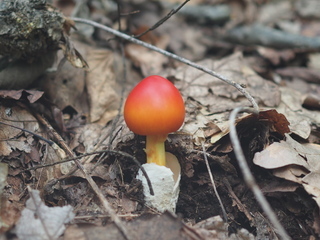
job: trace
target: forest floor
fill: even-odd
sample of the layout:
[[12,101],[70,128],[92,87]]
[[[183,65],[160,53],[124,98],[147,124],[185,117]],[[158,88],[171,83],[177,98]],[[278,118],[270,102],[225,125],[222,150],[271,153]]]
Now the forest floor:
[[[100,28],[78,22],[68,38],[88,65],[87,69],[73,67],[70,62],[61,60],[63,53],[59,52],[54,66],[27,88],[1,91],[0,162],[0,239],[234,239],[282,239],[278,232],[246,183],[230,138],[229,118],[231,111],[238,107],[252,107],[252,103],[236,88],[207,73],[138,44],[123,40]],[[237,116],[236,127],[241,146],[252,174],[282,226],[292,239],[320,239],[320,163],[320,52],[320,2],[304,0],[254,0],[238,1],[216,0],[191,0],[169,18],[138,39],[175,54],[213,71],[243,86],[260,106],[259,115],[243,113]],[[151,75],[160,75],[170,80],[179,90],[185,102],[186,112],[185,122],[178,132],[169,134],[165,149],[177,157],[181,166],[180,192],[175,215],[169,212],[161,213],[145,205],[141,182],[136,179],[140,164],[146,162],[145,137],[133,134],[127,127],[123,118],[123,104],[129,92],[140,80]],[[66,17],[75,17],[92,20],[132,36],[142,34],[184,2],[179,0],[147,1],[142,0],[122,1],[69,1],[55,0],[52,5],[61,10]]]

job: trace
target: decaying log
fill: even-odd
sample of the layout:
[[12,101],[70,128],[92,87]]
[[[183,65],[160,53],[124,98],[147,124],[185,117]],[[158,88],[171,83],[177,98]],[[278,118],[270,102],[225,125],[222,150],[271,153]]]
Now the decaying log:
[[70,29],[73,25],[72,21],[67,19],[60,11],[47,4],[45,0],[0,0],[0,89],[18,89],[27,87],[29,85],[42,74],[44,73],[47,68],[51,67],[55,59],[55,54],[58,49],[62,49],[66,58],[76,67],[84,68],[88,66],[85,61],[73,46],[68,37]]
[[66,29],[65,24],[66,20],[60,12],[46,4],[46,0],[3,0],[0,4],[0,55],[8,57],[12,60],[21,59],[21,58],[31,60],[46,53],[47,52],[58,48],[59,42],[63,37],[63,31]]

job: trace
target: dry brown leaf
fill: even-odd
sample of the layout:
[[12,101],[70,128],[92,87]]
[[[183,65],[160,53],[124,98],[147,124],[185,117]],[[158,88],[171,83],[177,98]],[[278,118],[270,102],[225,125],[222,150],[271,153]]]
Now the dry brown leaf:
[[293,16],[292,7],[290,2],[288,1],[277,1],[275,2],[271,2],[267,4],[263,5],[264,6],[260,8],[260,12],[259,12],[257,21],[264,24],[269,25],[277,23],[284,20],[288,20],[292,18]]
[[86,151],[86,152],[90,152],[94,150],[94,148],[98,142],[101,135],[103,128],[100,126],[102,125],[94,124],[86,124],[83,128],[83,129],[79,138],[79,142],[85,147]]
[[[168,57],[167,57],[162,54],[158,53],[139,45],[135,44],[128,44],[125,48],[126,54],[132,61],[135,66],[141,68],[142,73],[144,77],[151,75],[158,74],[163,70],[163,65],[168,62]],[[162,49],[166,48],[169,41],[169,40],[168,36],[164,35],[158,38],[157,37],[157,41],[154,45]]]
[[7,231],[13,227],[16,224],[20,217],[22,208],[24,207],[23,204],[19,203],[18,201],[14,201],[7,199],[2,198],[4,199],[1,201],[0,210],[0,232],[3,233]]
[[287,166],[282,168],[274,169],[273,171],[273,175],[277,177],[281,178],[294,182],[301,184],[302,184],[301,176],[303,176],[309,173],[309,171],[302,167],[298,166],[290,165],[292,166]]
[[23,94],[26,94],[27,98],[30,103],[34,103],[35,102],[42,97],[43,93],[42,91],[30,90],[0,90],[0,97],[2,98],[19,100],[20,99],[23,97]]
[[[80,226],[73,224],[75,225],[70,225],[66,230],[64,234],[64,240],[85,240],[89,239],[87,238],[85,233],[87,229],[87,228],[91,228],[94,227],[90,224],[87,225],[89,226]],[[97,240],[99,239],[97,238],[96,238]]]
[[[73,164],[73,162],[68,162],[66,163],[60,164],[49,167],[37,169],[35,171],[35,176],[37,180],[37,187],[41,189],[46,185],[46,183],[53,179],[56,179],[60,177],[68,171],[66,168],[69,164]],[[52,147],[46,144],[43,148],[44,149],[41,156],[41,164],[45,165],[46,164],[52,164],[61,161],[61,157],[59,153],[59,152],[63,152],[63,151],[59,149],[55,149]],[[55,148],[59,148],[56,144]]]
[[266,149],[261,152],[257,152],[254,157],[253,162],[257,165],[264,168],[269,169],[279,168],[282,167],[290,165],[296,165],[308,168],[308,165],[306,161],[300,156],[298,152],[294,151],[291,145],[284,141],[280,141],[282,142],[276,142],[267,147]]
[[270,123],[273,131],[283,135],[290,132],[289,126],[290,124],[284,115],[280,113],[273,109],[270,110],[262,111],[259,112],[259,116],[258,117],[260,121],[266,121]]
[[[107,168],[101,164],[91,163],[87,163],[83,164],[84,169],[91,173],[89,174],[94,177],[97,177],[104,180],[109,181],[110,181],[110,173],[108,169],[109,168]],[[71,176],[74,177],[85,178],[83,175],[83,173],[79,171],[77,171]],[[70,167],[69,171],[71,169]]]
[[43,78],[41,83],[44,90],[50,99],[58,108],[62,110],[69,106],[73,108],[80,113],[88,113],[88,98],[85,91],[85,73],[83,69],[79,69],[72,66],[69,62],[65,62],[58,72],[49,73]]
[[263,47],[258,47],[257,50],[261,56],[262,56],[272,62],[273,65],[279,65],[281,62],[283,60],[287,62],[288,61],[294,59],[295,55],[295,54],[294,50],[287,49],[285,50],[276,50],[271,48]]
[[120,200],[120,204],[122,207],[122,212],[123,210],[122,214],[131,214],[131,213],[136,211],[137,210],[138,202],[136,201],[134,201],[130,199],[125,196],[123,196]]
[[281,93],[281,102],[276,109],[278,112],[284,114],[290,123],[289,127],[291,131],[296,134],[305,139],[309,137],[311,130],[311,125],[320,126],[320,114],[316,111],[311,111],[306,109],[302,107],[303,99],[303,95],[299,92],[295,90],[285,87],[280,87]]
[[[30,157],[32,152],[32,147],[34,143],[35,137],[29,133],[28,133],[16,128],[2,124],[0,134],[0,148],[1,156],[11,156],[10,154],[20,153],[23,152]],[[5,101],[0,107],[0,121],[29,131],[41,135],[45,135],[45,133],[41,133],[39,125],[37,121],[33,115],[25,109],[17,105],[12,106],[10,105],[6,106]],[[40,154],[34,160],[38,163],[40,158],[42,164],[49,163],[53,163],[62,159],[59,153],[59,149],[53,149],[53,147],[46,143],[44,143],[44,146],[37,148],[43,150],[42,152],[38,150]],[[60,166],[59,165],[49,168],[41,169],[36,170],[36,176],[40,187],[44,185],[45,182],[54,178],[61,176]],[[24,164],[31,160],[26,157]]]
[[119,88],[116,81],[116,77],[114,69],[115,59],[114,53],[108,50],[96,49],[91,49],[87,55],[87,59],[90,69],[87,74],[86,81],[87,90],[89,95],[90,109],[90,118],[92,122],[98,122],[104,125],[114,117],[118,114],[119,103],[120,97],[116,90]]
[[99,139],[103,132],[103,126],[99,124],[93,123],[91,124],[87,124],[75,130],[75,135],[73,138],[71,143],[69,144],[71,149],[75,149],[78,148],[76,152],[81,153],[90,152],[94,150],[97,143],[98,143]]
[[312,144],[301,144],[290,137],[290,135],[286,134],[286,141],[282,141],[279,143],[273,143],[264,150],[255,154],[253,161],[258,166],[268,169],[274,169],[273,173],[275,176],[289,180],[301,184],[305,189],[315,200],[320,207],[320,186],[319,182],[320,174],[320,164],[319,160],[320,154],[320,145]]
[[[74,67],[70,62],[63,60],[63,56],[61,52],[59,52],[57,62],[55,67],[57,67],[57,71],[49,72],[42,78],[40,83],[41,87],[46,93],[50,100],[52,102],[61,110],[63,110],[69,106],[71,107],[80,114],[88,114],[89,110],[88,102],[88,98],[86,90],[85,75],[85,70]],[[75,41],[76,46],[85,57],[90,49],[86,44]]]
[[[35,118],[27,111],[16,105],[12,107],[10,106],[6,107],[4,104],[1,104],[0,109],[0,121],[11,125],[28,130],[32,132],[36,132],[39,130],[39,126]],[[18,149],[22,151],[30,152],[30,148],[27,147],[28,143],[27,143],[25,138],[18,139],[18,137],[22,132],[22,130],[14,128],[10,126],[5,125],[1,125],[0,138],[1,139],[0,144],[0,151],[2,156],[7,156],[11,153],[13,149]]]
[[285,67],[287,68],[277,69],[275,72],[282,76],[287,77],[293,77],[302,79],[308,82],[315,83],[320,83],[320,71],[304,67]]
[[29,143],[26,142],[26,138],[22,136],[12,141],[10,140],[5,141],[7,142],[7,143],[13,151],[17,151],[18,150],[26,153],[30,153],[31,151],[31,149]]
[[319,182],[320,176],[320,171],[316,171],[318,172],[312,172],[305,176],[302,181],[303,181],[304,184],[303,185],[306,191],[312,195],[313,199],[317,202],[318,206],[320,206],[320,180]]
[[283,181],[277,178],[278,179],[272,179],[272,182],[269,183],[264,186],[261,190],[263,193],[269,193],[286,192],[292,192],[296,191],[299,186],[299,184],[288,181]]

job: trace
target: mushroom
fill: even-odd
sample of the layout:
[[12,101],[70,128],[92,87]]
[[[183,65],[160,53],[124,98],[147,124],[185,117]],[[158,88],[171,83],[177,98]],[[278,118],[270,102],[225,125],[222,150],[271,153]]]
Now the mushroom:
[[155,194],[151,196],[148,190],[147,182],[140,169],[137,175],[137,179],[141,180],[143,185],[146,204],[157,209],[158,211],[163,212],[167,210],[175,213],[176,204],[179,194],[180,170],[180,165],[176,157],[172,154],[165,151],[165,141],[169,133],[177,131],[184,122],[185,112],[184,102],[178,89],[168,80],[160,76],[154,75],[142,80],[129,94],[124,107],[124,118],[126,123],[130,130],[137,134],[146,136],[146,147],[147,163],[143,166],[149,177]]
[[161,166],[166,166],[165,148],[164,143],[167,137],[168,133],[174,132],[178,130],[184,122],[185,112],[184,102],[178,89],[168,80],[160,76],[154,75],[144,79],[132,90],[127,99],[124,108],[124,115],[125,121],[130,130],[137,134],[146,136],[146,145],[147,163],[155,163]]

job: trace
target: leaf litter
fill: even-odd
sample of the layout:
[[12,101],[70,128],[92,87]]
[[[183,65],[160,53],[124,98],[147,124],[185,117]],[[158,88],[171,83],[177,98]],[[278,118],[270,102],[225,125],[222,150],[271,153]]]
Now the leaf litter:
[[[239,106],[249,106],[249,102],[235,89],[210,76],[178,63],[172,63],[165,57],[159,56],[138,46],[126,44],[127,69],[122,67],[122,60],[113,48],[106,50],[107,39],[96,39],[100,46],[84,46],[84,51],[76,45],[89,66],[89,71],[75,70],[66,64],[45,76],[41,82],[46,96],[55,104],[55,108],[44,99],[40,91],[8,91],[2,94],[2,121],[28,130],[48,139],[52,138],[33,116],[34,111],[43,113],[59,131],[72,150],[78,155],[100,150],[106,150],[104,154],[83,158],[83,166],[94,178],[117,213],[125,222],[131,237],[141,239],[150,239],[150,235],[163,239],[277,239],[275,232],[244,183],[233,154],[233,149],[230,143],[228,123],[229,111]],[[200,64],[216,71],[245,86],[258,102],[262,110],[258,117],[245,114],[238,119],[237,126],[242,147],[246,154],[251,170],[284,226],[294,239],[306,239],[319,235],[319,199],[318,172],[319,114],[317,109],[312,109],[307,101],[307,94],[318,93],[317,70],[311,70],[302,59],[316,60],[312,52],[293,49],[277,50],[270,42],[267,47],[246,47],[210,40],[211,31],[221,30],[218,25],[213,24],[210,29],[206,24],[200,25],[204,17],[188,16],[181,13],[154,31],[160,45],[195,60]],[[100,203],[80,173],[70,173],[74,164],[63,164],[26,171],[20,171],[35,166],[56,163],[61,160],[61,155],[47,143],[33,134],[1,124],[1,144],[3,161],[10,165],[4,188],[0,194],[5,197],[1,205],[1,231],[7,232],[17,224],[29,194],[25,191],[27,184],[40,189],[42,198],[47,206],[73,206],[76,217],[64,233],[64,239],[74,239],[73,235],[86,239],[105,239],[106,235],[111,239],[123,239],[122,235],[101,209]],[[120,153],[114,154],[108,153],[108,149],[125,152],[136,157],[142,164],[145,158],[143,137],[133,135],[126,127],[119,113],[124,76],[122,71],[127,71],[127,91],[145,75],[160,73],[174,82],[181,92],[186,102],[187,116],[181,132],[169,136],[166,148],[178,157],[182,165],[181,192],[176,211],[182,218],[167,214],[159,215],[144,206],[141,185],[134,179],[139,167]],[[275,6],[268,2],[258,7],[265,12],[258,21],[279,26],[282,31],[291,30],[296,26],[281,22],[295,17],[287,2]],[[206,151],[218,192],[226,206],[229,222],[225,224],[220,217],[221,209],[213,191],[201,148],[201,143],[205,143]],[[127,4],[125,11],[139,8],[141,14],[133,16],[132,25],[140,26],[137,19],[146,24],[144,12],[150,7],[148,14],[158,8],[151,3]],[[311,24],[297,30],[295,34],[307,34]],[[203,34],[200,48],[196,38],[189,37],[192,32],[197,36]],[[268,13],[275,9],[281,13],[268,19]],[[300,15],[315,14],[298,10]],[[256,18],[252,11],[251,18]],[[240,8],[235,4],[232,8]]]

